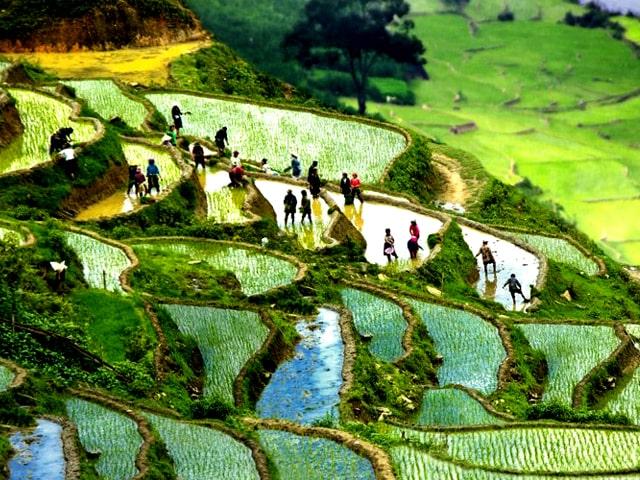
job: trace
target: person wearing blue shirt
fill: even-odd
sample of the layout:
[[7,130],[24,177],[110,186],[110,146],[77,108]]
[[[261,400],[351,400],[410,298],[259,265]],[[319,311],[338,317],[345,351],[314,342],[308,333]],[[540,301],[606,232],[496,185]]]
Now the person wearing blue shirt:
[[160,192],[160,188],[159,183],[160,173],[159,169],[155,163],[155,159],[149,159],[147,169],[147,178],[148,182],[149,192],[154,188],[156,189],[156,193],[159,194]]
[[301,163],[297,156],[295,154],[291,154],[291,165],[292,177],[296,179],[300,177],[302,172],[301,167]]

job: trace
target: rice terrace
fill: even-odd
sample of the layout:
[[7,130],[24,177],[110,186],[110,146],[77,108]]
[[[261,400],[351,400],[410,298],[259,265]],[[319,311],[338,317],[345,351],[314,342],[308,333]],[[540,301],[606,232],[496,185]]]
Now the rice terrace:
[[0,11],[0,480],[281,480],[368,479],[389,480],[640,479],[640,4],[634,0],[565,1],[483,0],[146,0],[38,2],[7,0]]

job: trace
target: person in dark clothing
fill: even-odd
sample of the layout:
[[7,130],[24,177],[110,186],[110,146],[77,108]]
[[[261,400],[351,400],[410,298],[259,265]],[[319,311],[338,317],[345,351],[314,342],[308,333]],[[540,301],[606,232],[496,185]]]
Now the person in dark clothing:
[[318,161],[313,161],[311,165],[308,170],[308,173],[307,178],[309,179],[311,176],[314,169],[316,170],[316,173],[318,173]]
[[192,157],[194,161],[196,170],[197,170],[198,166],[202,166],[203,171],[206,169],[205,165],[205,161],[204,150],[202,146],[199,142],[195,142],[192,151]]
[[345,198],[345,200],[347,196],[351,195],[351,182],[350,180],[347,172],[343,172],[342,177],[340,181],[340,188],[341,192]]
[[159,180],[160,178],[160,173],[159,169],[155,163],[155,159],[149,159],[147,168],[148,190],[149,194],[154,187],[158,195],[160,192]]
[[64,128],[61,128],[50,136],[49,154],[57,153],[72,146],[71,141],[71,135],[74,131],[73,128],[68,127]]
[[217,148],[219,152],[219,155],[221,158],[224,154],[225,149],[229,144],[227,132],[227,127],[225,126],[216,132],[215,137],[215,143]]
[[[183,113],[178,105],[174,104],[171,110],[171,114],[173,122],[173,126],[175,127],[176,135],[180,135],[180,131],[183,127],[183,123],[182,118]],[[188,114],[191,112],[184,112],[184,114]]]
[[309,224],[313,224],[311,214],[312,210],[311,205],[311,201],[308,196],[306,190],[301,190],[301,205],[300,209],[302,214],[301,224],[304,225],[305,218],[308,218]]
[[408,242],[407,247],[409,251],[411,260],[412,259],[417,259],[417,255],[419,250],[423,250],[423,247],[420,246],[418,242],[418,238],[414,236],[412,236]]
[[290,165],[291,173],[293,178],[298,179],[300,178],[302,172],[301,167],[301,163],[299,159],[296,154],[291,154],[291,167]]
[[[309,189],[311,194],[314,198],[318,198],[320,194],[321,186],[321,180],[318,173],[317,167],[311,167],[308,178]],[[318,162],[313,162],[316,164]]]
[[395,238],[391,235],[391,231],[388,227],[386,230],[385,228],[385,233],[383,251],[384,255],[387,257],[389,264],[392,260],[392,255],[397,261],[398,257],[395,248]]
[[476,253],[475,257],[482,256],[483,265],[484,265],[485,276],[489,275],[488,274],[488,265],[492,264],[493,268],[494,276],[496,273],[496,262],[490,247],[489,248],[488,241],[485,240],[477,253]]
[[147,193],[146,182],[146,178],[142,171],[141,167],[137,167],[136,172],[134,179],[135,179],[136,195],[143,198]]
[[291,224],[294,225],[295,223],[295,216],[297,204],[297,199],[293,193],[291,189],[289,189],[284,199],[285,215],[285,227],[287,226],[289,215],[291,218]]
[[527,299],[522,291],[522,287],[520,283],[517,279],[515,274],[512,273],[509,278],[502,287],[504,288],[508,286],[509,291],[511,295],[514,307],[515,309],[516,303],[516,299],[515,295],[518,294],[522,296],[524,303],[528,303],[530,299]]
[[130,165],[128,170],[129,174],[129,178],[127,190],[127,195],[129,195],[131,191],[132,188],[135,187],[136,183],[136,179],[135,179],[138,166],[136,165]]

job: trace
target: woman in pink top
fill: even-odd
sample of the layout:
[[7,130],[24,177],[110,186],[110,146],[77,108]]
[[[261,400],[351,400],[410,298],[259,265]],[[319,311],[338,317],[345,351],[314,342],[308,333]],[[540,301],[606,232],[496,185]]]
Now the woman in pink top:
[[354,199],[356,198],[362,203],[364,202],[363,201],[361,189],[361,181],[358,177],[358,173],[354,173],[352,174],[351,185],[351,194]]
[[411,223],[409,230],[410,234],[412,237],[416,237],[416,239],[420,239],[420,231],[418,226],[416,220],[412,220]]

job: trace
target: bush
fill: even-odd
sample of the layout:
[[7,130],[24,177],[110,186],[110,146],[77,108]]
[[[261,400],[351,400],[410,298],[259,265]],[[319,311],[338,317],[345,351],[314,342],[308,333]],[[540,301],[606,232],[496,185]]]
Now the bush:
[[498,15],[497,19],[502,22],[513,21],[515,20],[515,16],[513,12],[507,7],[505,7],[505,9]]
[[526,414],[527,420],[539,420],[546,419],[577,423],[595,423],[610,424],[627,425],[632,424],[625,414],[613,414],[607,411],[600,410],[574,409],[562,404],[551,402],[553,403],[541,403],[530,406]]
[[192,405],[192,414],[193,418],[197,419],[210,418],[224,420],[230,415],[235,412],[235,408],[227,401],[214,397],[206,398],[196,401]]

